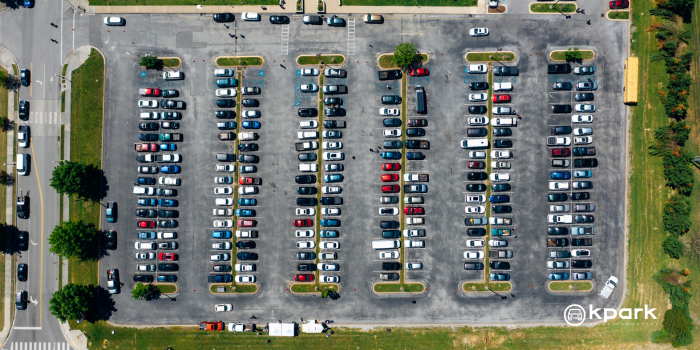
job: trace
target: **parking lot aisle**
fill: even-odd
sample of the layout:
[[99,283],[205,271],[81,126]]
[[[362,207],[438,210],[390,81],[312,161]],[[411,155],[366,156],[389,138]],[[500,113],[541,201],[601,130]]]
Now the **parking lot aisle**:
[[[486,190],[485,194],[486,198],[485,207],[485,215],[489,221],[486,226],[486,236],[484,237],[487,243],[490,239],[494,238],[491,234],[491,225],[490,221],[491,215],[491,207],[489,199],[491,192],[490,180],[486,180]],[[489,120],[493,120],[494,117],[492,113],[490,99],[493,94],[493,69],[491,68],[487,74],[487,81],[489,87],[487,91],[487,115]],[[483,277],[485,283],[489,283],[490,278],[489,274],[490,270],[489,261],[490,263],[489,251],[491,248],[490,244],[484,244],[484,264]],[[487,152],[486,157],[486,173],[490,175],[493,171],[491,164],[492,158],[490,152]],[[492,134],[493,127],[492,127],[490,122],[487,126],[487,138],[490,145],[493,139]]]
[[[320,234],[321,227],[320,222],[322,218],[321,215],[322,205],[320,200],[323,195],[321,189],[323,185],[322,176],[324,176],[322,155],[323,151],[321,146],[323,139],[319,138],[319,146],[317,150],[316,150],[318,170],[317,182],[316,186],[318,190],[316,198],[318,202],[316,209],[315,237],[316,249],[315,248],[316,255],[315,262],[317,265],[320,261],[320,252],[321,254],[320,243],[321,239]],[[323,101],[324,95],[321,87],[323,86],[325,77],[322,73],[319,73],[317,82],[319,87],[317,106],[318,110],[317,117],[319,137],[322,133],[323,127],[324,116]],[[321,272],[316,269],[315,274],[314,272],[316,284],[320,284],[320,276]]]

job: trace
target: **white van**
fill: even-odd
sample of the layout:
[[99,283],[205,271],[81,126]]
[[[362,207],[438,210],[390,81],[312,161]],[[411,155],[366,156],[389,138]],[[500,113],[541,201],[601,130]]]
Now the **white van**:
[[399,240],[378,240],[376,241],[372,241],[372,248],[376,250],[388,249],[392,249],[399,248],[401,244]]
[[466,149],[488,148],[489,146],[489,142],[487,138],[480,138],[476,139],[470,139],[462,140],[461,143],[461,148]]
[[28,164],[29,166],[28,158],[28,154],[17,154],[16,166],[18,175],[24,176],[28,175]]

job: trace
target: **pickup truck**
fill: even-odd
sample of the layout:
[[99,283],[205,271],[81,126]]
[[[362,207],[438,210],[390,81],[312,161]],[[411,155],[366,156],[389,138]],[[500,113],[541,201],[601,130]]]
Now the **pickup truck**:
[[160,94],[160,90],[156,88],[141,88],[143,89],[139,89],[139,94],[142,96],[159,96]]
[[163,79],[166,80],[179,80],[184,79],[184,74],[179,71],[165,71],[167,72],[163,72]]
[[493,90],[496,91],[510,91],[514,88],[513,87],[512,83],[508,82],[504,82],[500,83],[494,83],[493,86]]
[[378,74],[378,79],[381,80],[392,80],[399,79],[403,76],[400,70],[386,70],[384,71],[379,71]]
[[409,182],[425,182],[429,181],[429,175],[427,174],[407,173],[408,174],[404,174],[404,181]]
[[108,283],[108,288],[109,294],[118,294],[119,292],[120,282],[119,284],[118,270],[114,269],[112,269],[107,271]]
[[496,161],[492,161],[491,164],[492,168],[495,169],[510,169],[511,167],[511,163],[509,162]]
[[258,236],[258,231],[256,230],[238,230],[235,232],[235,236],[238,238],[257,238]]
[[20,191],[20,193],[17,197],[16,206],[16,210],[18,218],[26,219],[28,216],[29,209],[26,203],[26,198]]
[[511,218],[497,217],[490,217],[489,219],[489,223],[492,225],[512,225],[512,220]]
[[155,159],[153,154],[146,154],[142,155],[138,155],[136,156],[136,160],[141,163],[144,163],[153,162],[154,160]]
[[494,126],[516,126],[517,124],[517,119],[515,118],[493,118],[491,121],[491,125]]
[[594,230],[592,226],[573,226],[575,227],[571,227],[571,235],[592,235],[594,234]]
[[577,238],[575,239],[571,239],[571,245],[574,246],[592,246],[592,239],[590,238]]
[[568,239],[564,238],[551,238],[546,240],[546,243],[547,247],[563,247],[568,246],[569,242]]
[[547,219],[548,223],[557,224],[567,224],[572,223],[573,219],[573,215],[562,215],[548,214]]
[[238,135],[238,139],[241,141],[250,141],[257,140],[259,136],[258,135],[257,133],[253,132],[240,132]]
[[512,250],[489,250],[489,258],[512,258],[513,254]]
[[342,205],[343,203],[342,197],[321,197],[320,202],[323,205]]
[[234,141],[236,136],[236,134],[232,132],[221,132],[223,133],[219,133],[219,140],[224,141]]
[[570,64],[566,63],[564,64],[549,64],[547,68],[548,75],[549,74],[554,74],[569,73],[571,72],[571,68]]
[[180,133],[163,133],[159,134],[159,141],[164,142],[178,142],[182,141],[182,134]]
[[185,105],[183,101],[165,99],[160,101],[160,104],[161,108],[168,109],[184,109]]
[[475,218],[465,218],[465,225],[468,226],[482,226],[487,224],[488,222],[487,218],[483,217],[477,217]]
[[305,142],[295,143],[296,150],[298,151],[313,150],[318,149],[318,142],[314,141],[309,141],[311,142]]
[[134,186],[132,188],[132,192],[133,194],[142,195],[155,195],[156,191],[154,187]]
[[261,185],[262,183],[260,178],[258,177],[243,177],[239,178],[239,183],[242,185]]
[[221,331],[225,329],[224,324],[221,320],[217,322],[200,322],[199,324],[199,328],[200,330],[211,331]]
[[497,66],[493,68],[493,74],[496,76],[517,76],[519,72],[517,67],[511,66]]
[[135,150],[135,151],[140,152],[154,152],[158,150],[158,148],[157,144],[153,143],[136,143],[138,144],[134,144]]
[[302,140],[309,139],[318,139],[318,132],[314,131],[308,131],[306,132],[299,132],[297,133],[298,139]]
[[609,278],[602,289],[599,294],[599,296],[605,299],[607,299],[611,294],[616,286],[618,282],[618,279],[614,276],[610,276]]
[[547,146],[567,146],[571,144],[571,138],[569,137],[565,137],[549,136],[551,137],[547,137]]
[[230,323],[229,322],[228,329],[229,331],[234,332],[252,332],[256,330],[256,325],[254,324],[231,323]]
[[325,94],[336,94],[347,93],[347,87],[344,85],[324,85],[322,88],[322,92]]
[[324,128],[330,128],[328,129],[337,128],[345,128],[346,126],[345,121],[333,120],[326,120],[328,121],[324,121],[323,124]]
[[181,160],[180,155],[178,154],[166,154],[164,155],[155,155],[155,161],[161,163],[167,163],[180,162]]
[[497,229],[493,228],[495,229],[491,229],[491,235],[494,236],[509,236],[513,233],[514,229]]
[[424,248],[425,246],[425,242],[422,240],[404,240],[405,247],[408,248]]
[[429,141],[417,140],[406,140],[405,143],[405,147],[408,149],[429,149],[430,147],[430,143]]

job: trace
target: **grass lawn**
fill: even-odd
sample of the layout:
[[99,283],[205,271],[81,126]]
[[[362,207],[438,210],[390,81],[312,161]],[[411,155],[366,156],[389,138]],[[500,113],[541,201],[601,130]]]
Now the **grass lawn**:
[[164,67],[172,67],[170,68],[179,67],[181,63],[181,62],[179,58],[174,57],[174,58],[159,59],[160,63],[161,61]]
[[62,91],[61,94],[61,112],[65,112],[65,91]]
[[[339,289],[336,284],[325,284],[303,283],[295,283],[291,285],[291,291],[297,293],[311,293],[316,292],[320,293],[324,290],[327,290],[337,292]],[[316,291],[316,287],[320,288]]]
[[136,0],[90,0],[89,3],[92,6],[162,6],[203,5],[207,6],[218,5],[223,5],[227,6],[232,5],[278,5],[279,1],[269,0],[242,0],[238,1],[214,0]]
[[417,283],[400,284],[400,283],[379,283],[374,285],[374,291],[377,292],[408,292],[406,293],[412,292],[416,293],[419,292],[423,292],[425,289],[424,285]]
[[453,7],[460,6],[477,6],[477,0],[457,0],[459,1],[451,0],[407,0],[346,0],[341,3],[345,6],[432,6],[436,7],[447,6]]
[[[471,62],[484,62],[488,61],[495,62],[499,61],[504,62],[510,62],[515,60],[515,54],[510,52],[501,52],[497,53],[491,52],[486,52],[482,53],[467,53],[467,60]],[[493,54],[494,59],[490,58]]]
[[[387,69],[394,68],[398,68],[398,64],[397,66],[393,59],[393,54],[389,54],[381,56],[378,63],[381,68]],[[428,55],[426,54],[417,54],[420,56],[421,62],[425,63],[428,59]]]
[[[534,3],[530,5],[530,11],[538,13],[560,13],[562,12],[567,13],[571,13],[575,12],[576,8],[576,4],[566,3],[568,4],[556,4],[552,5],[548,3],[544,3],[540,4],[538,3]],[[551,5],[554,8],[550,8]]]
[[630,12],[628,11],[611,11],[609,12],[608,13],[608,18],[611,19],[625,19],[625,20],[629,19]]
[[[225,285],[225,293],[255,293],[258,289],[255,284],[233,284],[229,285]],[[211,285],[209,290],[213,293],[216,293],[216,287],[219,287],[223,285]]]
[[170,284],[159,285],[161,284],[157,285],[156,286],[160,293],[164,293],[169,294],[175,293],[177,290],[177,286]]
[[[102,57],[96,50],[92,50],[90,56],[83,65],[72,72],[71,97],[71,149],[70,160],[75,161],[83,161],[101,168],[102,137],[104,74],[104,62]],[[72,257],[69,261],[69,282],[73,283],[97,285],[97,261],[87,261],[81,262]],[[69,206],[70,219],[92,223],[99,227],[100,204],[88,201],[75,200],[71,198]]]
[[593,287],[592,282],[551,282],[548,287],[553,291],[572,291],[570,292],[579,291],[590,291]]
[[488,292],[488,289],[485,288],[488,287],[491,291],[502,292],[511,291],[511,284],[507,283],[463,283],[463,290],[467,292],[481,292],[485,291]]
[[322,58],[323,63],[331,65],[336,65],[344,63],[344,57],[341,55],[322,55],[320,60],[318,56],[312,55],[303,55],[298,57],[297,62],[299,65],[303,65],[320,64]]
[[218,66],[262,66],[263,62],[262,58],[258,56],[253,56],[251,57],[224,57],[218,58],[216,62]]
[[[595,55],[593,51],[591,50],[578,50],[581,54],[582,60],[589,60],[593,59]],[[552,59],[557,60],[562,60],[562,61],[566,60],[566,52],[568,51],[556,51],[551,54]]]

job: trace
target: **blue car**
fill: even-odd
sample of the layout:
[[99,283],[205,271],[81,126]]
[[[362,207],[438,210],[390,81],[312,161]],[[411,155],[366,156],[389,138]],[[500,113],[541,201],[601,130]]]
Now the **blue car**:
[[558,171],[556,172],[551,172],[551,179],[557,180],[558,179],[570,179],[571,177],[571,173],[568,171],[566,171],[562,172]]
[[177,147],[175,144],[171,143],[163,143],[159,145],[161,151],[176,151]]
[[25,0],[23,3],[26,8],[30,8],[34,7],[34,0]]
[[234,121],[230,121],[228,122],[218,122],[217,124],[217,128],[220,130],[231,130],[236,129],[236,122]]
[[150,232],[138,232],[138,238],[141,239],[156,239],[156,232],[152,232],[152,231]]
[[245,129],[259,129],[261,124],[257,121],[245,121],[241,123],[241,127]]
[[382,158],[387,159],[401,159],[402,155],[401,152],[382,152],[381,155]]
[[320,222],[321,226],[326,227],[336,227],[340,226],[340,220],[334,219],[321,219]]
[[320,237],[323,238],[338,238],[339,236],[339,234],[337,230],[321,230],[319,233]]
[[214,231],[212,234],[213,238],[232,238],[232,232],[230,231]]
[[154,178],[138,177],[137,179],[137,183],[141,185],[154,185],[156,182]]
[[343,181],[343,176],[339,174],[334,174],[332,175],[324,175],[323,180],[328,183],[335,182],[339,182]]
[[157,204],[157,200],[154,198],[139,198],[137,201],[137,205],[144,206],[154,206]]
[[489,197],[489,202],[494,203],[500,203],[509,202],[509,198],[510,199],[508,195],[493,195]]
[[238,204],[244,206],[253,206],[257,205],[257,200],[254,198],[239,198],[238,200]]
[[245,217],[250,217],[255,216],[255,212],[254,210],[246,209],[236,209],[235,214],[236,216]]
[[592,171],[588,170],[576,170],[578,171],[574,171],[573,176],[576,178],[587,178],[592,177]]
[[177,165],[170,165],[166,166],[161,166],[160,169],[161,172],[166,174],[179,173],[180,173],[181,169],[181,167]]
[[420,152],[408,152],[407,155],[407,159],[410,160],[420,160],[424,159],[424,157],[422,153]]
[[173,207],[178,205],[176,204],[178,204],[176,200],[163,199],[159,199],[158,201],[158,205],[160,206],[167,207]]

